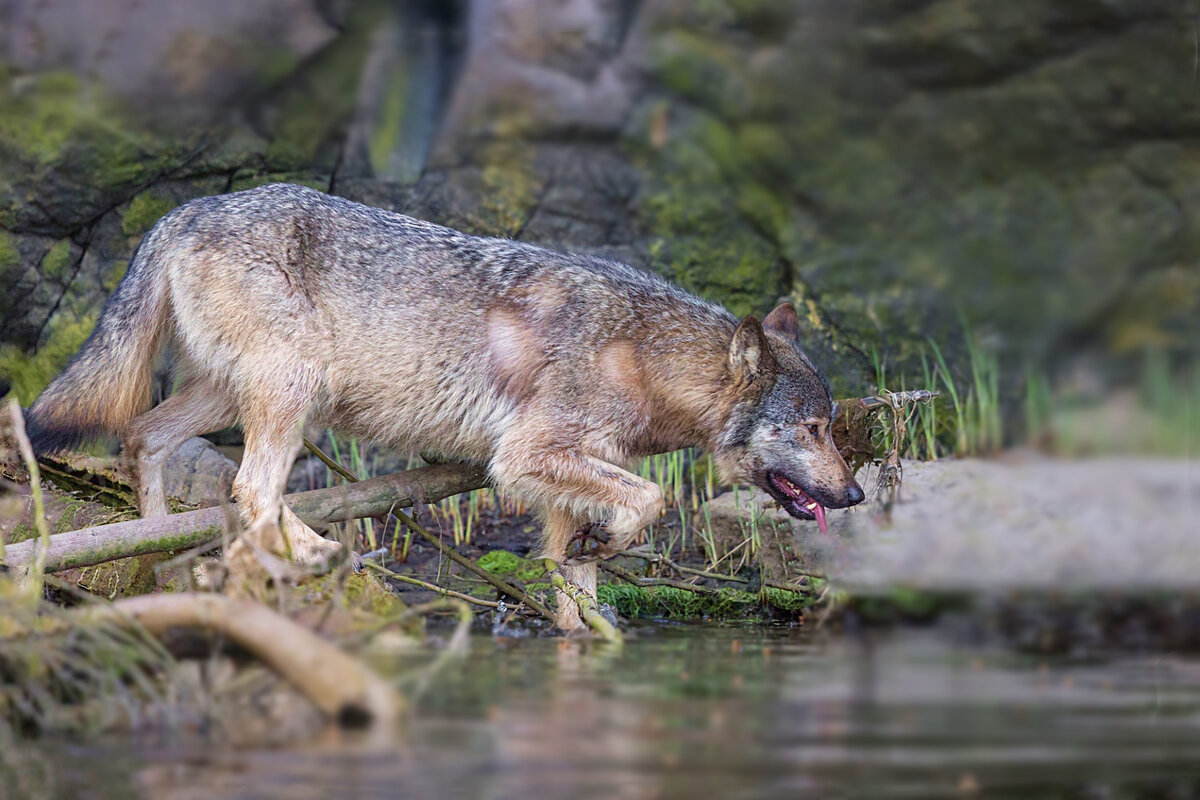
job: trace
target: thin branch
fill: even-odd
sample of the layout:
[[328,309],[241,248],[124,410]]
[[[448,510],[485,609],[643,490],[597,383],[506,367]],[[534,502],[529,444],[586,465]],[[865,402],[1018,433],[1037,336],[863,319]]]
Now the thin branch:
[[306,449],[326,465],[329,469],[337,474],[347,481],[353,483],[357,482],[361,479],[349,471],[322,450],[313,442],[307,437],[303,437],[303,443]]
[[523,603],[553,623],[555,618],[548,608],[530,594],[521,590],[499,577],[489,572],[445,544],[436,536],[403,512],[397,510],[393,513],[400,522],[434,546],[444,555],[485,580],[504,593]]
[[[317,528],[327,523],[383,514],[393,507],[407,507],[417,503],[435,502],[446,497],[488,486],[486,470],[476,465],[448,464],[421,468],[373,478],[346,485],[287,495],[283,500],[301,519]],[[89,566],[125,557],[168,551],[180,551],[220,539],[226,527],[226,509],[218,506],[160,517],[107,524],[50,536],[44,569],[53,572],[71,568]],[[10,567],[24,567],[35,561],[37,542],[28,541],[7,546],[3,562]]]
[[[41,596],[42,580],[45,573],[47,551],[50,545],[50,535],[45,512],[44,498],[41,484],[39,466],[25,428],[24,418],[18,401],[15,396],[9,399],[9,412],[12,419],[12,432],[30,477],[30,484],[33,503],[33,519],[38,535],[38,539],[32,574],[32,593],[35,598]],[[6,558],[6,552],[0,548],[0,558]]]
[[634,549],[621,552],[615,555],[634,557],[654,563],[665,564],[679,572],[709,579],[741,583],[749,583],[749,580],[738,576],[721,574],[684,566],[679,564],[664,554],[640,549]]
[[417,578],[392,571],[372,561],[364,561],[364,567],[386,577],[421,587],[446,597],[450,597],[465,601],[469,603],[494,609],[500,607],[498,602],[479,599],[463,593],[441,587],[435,584],[424,581]]
[[656,578],[640,577],[616,565],[602,560],[599,565],[602,569],[634,585],[645,587],[656,586],[666,586],[693,592],[698,594],[711,595],[717,594],[718,590],[708,587],[685,583],[685,582],[667,578]]
[[[786,591],[798,593],[808,593],[813,590],[813,586],[804,586],[797,584],[790,584],[782,582],[764,579],[762,585]],[[824,579],[822,576],[801,574],[800,577],[810,577]]]

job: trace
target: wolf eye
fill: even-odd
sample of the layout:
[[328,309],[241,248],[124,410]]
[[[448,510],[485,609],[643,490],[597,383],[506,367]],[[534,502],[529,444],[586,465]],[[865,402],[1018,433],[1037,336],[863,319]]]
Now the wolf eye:
[[805,426],[809,434],[815,437],[818,435],[819,427],[817,424],[813,423]]

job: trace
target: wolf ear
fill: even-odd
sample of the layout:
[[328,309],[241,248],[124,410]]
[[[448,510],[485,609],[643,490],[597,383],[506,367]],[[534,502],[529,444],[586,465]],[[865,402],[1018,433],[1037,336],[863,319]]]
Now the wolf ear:
[[798,342],[800,333],[798,316],[795,306],[790,302],[786,301],[781,303],[767,315],[762,324],[764,329],[778,334],[792,341]]
[[757,318],[751,315],[743,319],[734,333],[730,346],[729,363],[732,375],[739,382],[751,382],[766,372],[774,368],[774,359],[769,349],[763,329]]

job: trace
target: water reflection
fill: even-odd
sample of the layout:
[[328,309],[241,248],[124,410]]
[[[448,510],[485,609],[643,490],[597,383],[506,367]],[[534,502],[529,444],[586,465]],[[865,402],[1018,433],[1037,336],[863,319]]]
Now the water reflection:
[[900,631],[874,642],[860,639],[818,640],[799,630],[646,626],[618,654],[602,647],[552,639],[476,640],[469,660],[439,679],[420,701],[404,744],[331,732],[300,747],[260,751],[184,742],[162,745],[105,742],[104,747],[41,744],[21,749],[19,762],[8,761],[3,783],[18,797],[288,798],[373,797],[563,798],[826,797],[1200,797],[1200,662],[1166,655],[1085,664],[1035,659],[999,650],[955,648],[933,632]]

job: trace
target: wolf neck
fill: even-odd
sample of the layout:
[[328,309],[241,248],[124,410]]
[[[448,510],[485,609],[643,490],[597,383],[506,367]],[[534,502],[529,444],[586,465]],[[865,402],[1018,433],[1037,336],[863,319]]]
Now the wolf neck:
[[701,336],[689,336],[677,346],[668,347],[649,357],[651,362],[646,371],[649,420],[647,446],[656,453],[695,446],[710,450],[715,446],[737,400],[728,380],[728,353],[733,327],[721,324]]

